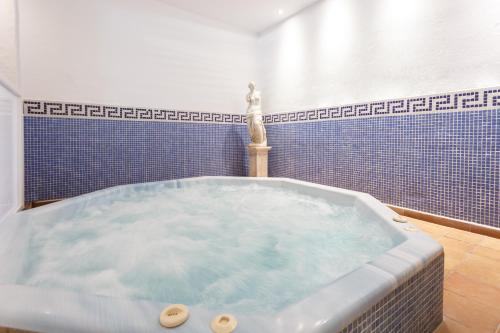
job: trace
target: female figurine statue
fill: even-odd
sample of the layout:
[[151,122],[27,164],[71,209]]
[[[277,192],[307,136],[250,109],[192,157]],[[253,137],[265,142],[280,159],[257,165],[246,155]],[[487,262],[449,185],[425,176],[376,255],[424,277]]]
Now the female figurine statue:
[[246,101],[248,102],[248,106],[246,116],[248,131],[252,141],[251,145],[256,146],[267,146],[267,142],[266,131],[263,123],[263,119],[261,107],[261,95],[260,91],[256,90],[256,85],[253,81],[248,84],[250,92],[246,97]]

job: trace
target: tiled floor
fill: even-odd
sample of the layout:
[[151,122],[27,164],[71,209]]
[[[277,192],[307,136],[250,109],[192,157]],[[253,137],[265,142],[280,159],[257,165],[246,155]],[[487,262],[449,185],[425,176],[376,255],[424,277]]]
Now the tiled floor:
[[442,244],[445,250],[444,315],[444,322],[434,333],[500,333],[500,239],[493,238],[413,219],[409,220]]

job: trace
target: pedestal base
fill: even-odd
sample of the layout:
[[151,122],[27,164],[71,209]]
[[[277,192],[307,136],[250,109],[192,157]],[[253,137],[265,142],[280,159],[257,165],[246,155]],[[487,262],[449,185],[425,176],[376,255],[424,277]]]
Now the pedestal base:
[[249,177],[268,177],[268,154],[272,147],[262,146],[256,146],[251,144],[248,146],[249,158]]

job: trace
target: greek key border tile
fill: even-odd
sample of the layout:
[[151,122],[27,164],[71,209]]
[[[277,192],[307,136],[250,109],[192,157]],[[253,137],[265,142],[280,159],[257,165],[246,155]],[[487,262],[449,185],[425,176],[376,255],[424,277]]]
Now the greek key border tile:
[[217,123],[220,124],[245,124],[246,120],[244,115],[240,114],[216,113],[208,112],[188,111],[148,108],[141,108],[103,105],[95,104],[57,102],[45,101],[25,100],[23,104],[24,112],[25,116],[41,117],[74,118],[121,120],[148,121],[175,122]]
[[[473,111],[487,110],[500,108],[500,87],[416,97],[361,103],[300,111],[269,114],[264,115],[264,122],[269,125],[285,123],[319,121],[339,119],[386,116],[394,116],[408,114]],[[45,101],[25,100],[24,105],[24,115],[29,116],[125,120],[152,121],[245,124],[246,120],[244,115],[236,114],[145,108],[141,108],[80,103],[70,103]]]
[[297,122],[304,122],[353,118],[358,118],[384,116],[395,116],[400,115],[430,113],[451,112],[478,111],[495,109],[500,108],[500,87],[494,88],[479,89],[442,94],[369,102],[371,103],[360,103],[301,111],[278,113],[264,115],[264,121],[267,125]]

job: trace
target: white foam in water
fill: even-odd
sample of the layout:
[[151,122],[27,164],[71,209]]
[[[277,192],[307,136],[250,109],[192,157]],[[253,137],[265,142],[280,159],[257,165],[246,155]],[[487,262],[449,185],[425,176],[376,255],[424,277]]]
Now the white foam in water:
[[252,313],[275,312],[307,296],[394,246],[395,242],[380,225],[359,214],[353,207],[340,206],[290,190],[253,184],[249,185],[228,186],[200,184],[196,186],[177,189],[150,186],[146,189],[118,192],[82,209],[71,218],[62,221],[46,220],[32,222],[29,248],[22,275],[17,283],[45,287],[54,287],[95,294],[204,306],[214,310]]

